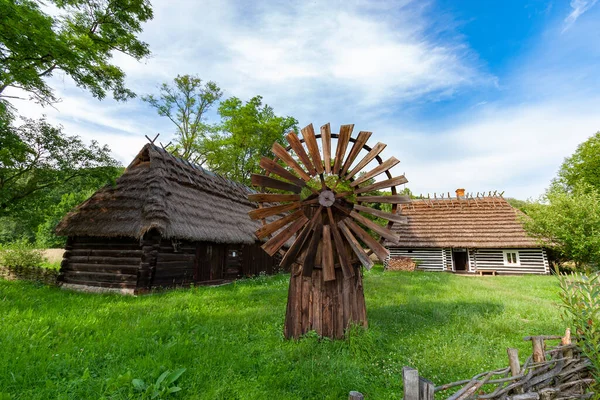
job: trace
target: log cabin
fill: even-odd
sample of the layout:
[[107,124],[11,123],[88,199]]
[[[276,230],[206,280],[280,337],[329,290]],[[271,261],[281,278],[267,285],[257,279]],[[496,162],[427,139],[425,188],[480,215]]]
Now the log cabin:
[[57,226],[56,233],[67,237],[66,249],[61,266],[59,279],[66,288],[94,291],[114,291],[133,294],[146,292],[154,288],[187,286],[195,284],[215,284],[243,276],[277,272],[278,260],[267,255],[261,248],[254,234],[261,224],[248,218],[248,211],[258,207],[246,198],[251,189],[174,156],[149,142],[139,153],[114,184],[105,186],[67,215]]
[[526,233],[519,219],[519,211],[514,208],[500,195],[465,196],[464,189],[458,189],[455,197],[416,199],[402,209],[401,214],[407,216],[408,224],[395,224],[394,229],[400,238],[397,243],[388,242],[384,243],[391,253],[385,266],[397,260],[413,259],[417,270],[478,274],[550,274],[547,250]]

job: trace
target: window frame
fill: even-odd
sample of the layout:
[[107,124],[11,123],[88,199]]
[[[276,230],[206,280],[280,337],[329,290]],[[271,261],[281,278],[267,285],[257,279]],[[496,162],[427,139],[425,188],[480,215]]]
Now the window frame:
[[[521,264],[520,255],[518,250],[503,250],[503,258],[504,266],[520,266]],[[509,254],[515,254],[516,258],[514,264],[513,262],[509,262]]]

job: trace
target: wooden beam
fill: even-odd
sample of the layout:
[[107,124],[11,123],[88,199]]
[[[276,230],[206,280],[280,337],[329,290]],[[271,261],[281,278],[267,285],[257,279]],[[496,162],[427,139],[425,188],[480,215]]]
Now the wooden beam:
[[346,180],[354,176],[359,173],[362,169],[378,156],[387,146],[386,144],[378,142],[372,149],[350,172],[346,176]]
[[368,270],[370,270],[374,264],[373,262],[363,249],[359,242],[354,236],[348,227],[344,222],[344,220],[340,220],[338,223],[338,227],[342,233],[346,238],[352,249],[357,256],[362,265]]
[[270,207],[260,208],[250,211],[248,214],[250,218],[255,220],[264,218],[279,214],[284,212],[293,210],[298,208],[302,205],[299,201],[294,203],[287,204]]
[[354,125],[352,123],[347,125],[341,125],[340,130],[338,137],[336,152],[334,163],[333,174],[339,175],[341,166],[343,162],[346,151],[353,129]]
[[333,236],[335,245],[342,270],[344,277],[346,278],[354,276],[354,272],[350,261],[347,254],[341,234],[336,224],[331,208],[327,208],[327,212],[329,220],[330,229]]
[[307,183],[284,168],[276,162],[266,157],[262,157],[260,163],[259,162],[260,167],[269,172],[289,181],[297,186],[304,187]]
[[274,143],[272,148],[272,152],[287,165],[295,171],[303,180],[308,182],[311,178],[293,158],[286,150],[283,146],[282,147],[278,142]]
[[408,223],[408,217],[398,214],[394,213],[390,213],[378,210],[358,204],[355,204],[353,208],[358,211],[364,212],[380,218],[387,219],[385,220],[401,223]]
[[345,175],[352,164],[355,160],[362,149],[372,134],[372,132],[361,131],[358,136],[341,170],[340,175]]
[[361,240],[377,255],[381,262],[383,262],[388,258],[389,254],[389,250],[383,246],[380,242],[375,239],[367,232],[360,227],[357,223],[350,219],[346,219],[345,222],[346,224],[358,237]]
[[273,256],[286,242],[308,222],[308,219],[304,216],[300,217],[300,218],[284,229],[261,246],[270,256]]
[[395,158],[396,157],[391,157],[378,166],[372,170],[361,176],[355,180],[350,184],[353,188],[364,182],[388,170],[399,163],[400,161]]
[[300,193],[302,189],[301,187],[296,185],[273,178],[267,176],[256,174],[251,174],[251,181],[252,185],[260,187],[266,187],[279,190],[290,191],[294,193]]
[[249,201],[258,202],[286,202],[299,201],[301,200],[300,195],[296,194],[284,194],[262,193],[252,194],[248,195]]
[[255,233],[255,234],[259,240],[278,230],[291,222],[292,222],[304,215],[303,210],[297,210],[297,211],[284,217],[277,220],[261,227]]
[[358,203],[365,202],[377,203],[398,204],[405,204],[413,202],[412,201],[409,195],[390,195],[388,196],[359,196],[355,199]]
[[379,182],[374,183],[374,184],[359,188],[356,189],[354,193],[359,194],[371,191],[380,190],[378,189],[388,188],[403,184],[409,182],[403,175],[389,179]]
[[330,125],[331,124],[327,123],[320,128],[323,151],[323,155],[324,167],[326,173],[331,173],[331,134]]
[[310,175],[312,176],[316,175],[316,171],[302,144],[297,136],[294,132],[291,132],[286,135],[288,142],[302,163],[307,169]]
[[398,237],[393,233],[386,228],[381,226],[369,219],[361,215],[355,211],[351,211],[351,217],[365,226],[379,234],[381,236],[395,243],[398,241]]
[[316,139],[314,129],[312,124],[310,124],[302,129],[301,132],[310,155],[317,173],[318,174],[323,174],[324,170],[320,154],[318,145]]

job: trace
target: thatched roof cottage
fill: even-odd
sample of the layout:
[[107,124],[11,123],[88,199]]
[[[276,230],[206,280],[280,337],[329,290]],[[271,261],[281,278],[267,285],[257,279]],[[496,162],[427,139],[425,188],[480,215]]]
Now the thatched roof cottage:
[[482,273],[487,272],[503,274],[546,274],[550,272],[546,250],[525,232],[519,218],[519,211],[515,209],[501,196],[484,196],[470,197],[464,195],[464,189],[458,189],[456,197],[429,199],[416,199],[402,209],[402,214],[408,218],[408,224],[397,224],[393,227],[401,239],[396,243],[385,243],[390,251],[391,263],[395,259],[412,258],[420,269],[430,271],[444,271],[470,273]]
[[67,287],[79,288],[90,287],[112,288],[128,292],[140,292],[156,287],[168,287],[202,283],[216,283],[224,280],[262,272],[271,273],[277,268],[277,262],[262,250],[253,233],[260,225],[248,217],[248,211],[257,207],[246,198],[251,189],[175,157],[157,146],[146,144],[115,184],[104,187],[66,216],[57,227],[57,234],[68,237],[65,253],[61,268],[61,279]]

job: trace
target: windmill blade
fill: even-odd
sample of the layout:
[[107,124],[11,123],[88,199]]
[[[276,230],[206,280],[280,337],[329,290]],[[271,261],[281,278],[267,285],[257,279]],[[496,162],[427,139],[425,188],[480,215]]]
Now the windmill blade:
[[291,173],[276,162],[266,157],[262,157],[260,163],[259,162],[260,167],[269,172],[289,181],[294,184],[303,188],[306,184],[306,182]]
[[374,239],[369,233],[364,230],[355,222],[351,219],[346,219],[344,222],[358,237],[361,240],[377,255],[380,261],[384,262],[388,258],[389,254],[389,250],[383,246],[380,242]]
[[317,251],[319,244],[321,240],[322,230],[322,222],[318,222],[314,228],[313,233],[308,245],[306,254],[304,258],[303,265],[303,276],[310,277],[312,274],[316,259]]
[[391,195],[387,196],[360,196],[356,198],[357,203],[366,202],[377,203],[398,204],[402,204],[411,203],[411,198],[407,195]]
[[340,173],[341,177],[345,175],[352,164],[355,160],[362,149],[372,134],[372,132],[361,131],[358,136],[344,164]]
[[248,200],[255,202],[285,202],[300,201],[301,199],[300,195],[296,194],[284,194],[262,193],[257,193],[248,195]]
[[273,178],[267,176],[256,174],[251,174],[251,181],[252,185],[262,187],[268,187],[274,189],[282,190],[286,191],[290,191],[294,193],[300,193],[302,189],[301,187],[296,185]]
[[381,226],[367,218],[361,215],[357,211],[352,211],[350,215],[353,219],[382,236],[383,237],[394,243],[398,242],[398,238],[396,235],[386,228]]
[[317,174],[323,174],[324,170],[314,130],[313,126],[314,125],[310,124],[302,129],[301,132],[305,143],[308,149],[313,162],[313,164],[316,170]]
[[353,129],[354,125],[352,123],[347,125],[341,125],[340,130],[338,137],[336,152],[334,166],[333,170],[333,174],[339,175],[340,170],[346,151]]
[[301,252],[308,241],[309,235],[312,230],[314,226],[321,217],[322,207],[320,207],[310,221],[302,230],[285,254],[280,263],[281,268],[286,268],[290,266],[295,260],[296,262],[298,256]]
[[272,152],[287,165],[295,171],[303,180],[308,182],[311,178],[284,148],[279,143],[275,142],[272,148]]
[[275,232],[281,228],[305,215],[302,210],[297,210],[297,211],[284,217],[277,220],[261,227],[255,233],[258,239],[262,239],[270,234]]
[[391,157],[372,170],[368,172],[351,183],[350,186],[355,187],[360,184],[388,170],[399,163],[400,161],[395,158],[396,157]]
[[329,174],[331,173],[331,135],[330,124],[328,123],[320,127],[323,152],[323,160],[324,164],[325,172]]
[[380,189],[392,187],[403,184],[409,182],[403,175],[389,179],[379,182],[377,182],[371,185],[356,189],[354,192],[355,194],[359,194],[371,191],[379,190]]
[[352,249],[357,256],[362,265],[368,270],[370,270],[374,264],[373,262],[363,249],[360,244],[346,225],[343,220],[338,222],[338,226],[343,235],[345,236]]
[[394,213],[390,213],[367,207],[357,204],[354,205],[354,210],[361,211],[386,220],[399,223],[408,223],[408,217],[398,214]]
[[322,242],[323,249],[322,250],[322,260],[323,280],[327,282],[335,280],[335,271],[333,249],[331,239],[330,225],[323,225]]
[[316,175],[316,171],[303,146],[296,134],[294,132],[290,132],[286,137],[291,147],[304,165],[307,169],[310,175],[312,176]]
[[273,256],[286,242],[308,222],[308,219],[304,216],[303,216],[284,229],[261,246],[270,256]]
[[354,276],[354,272],[350,261],[347,254],[341,234],[336,224],[331,208],[327,208],[327,212],[329,220],[329,224],[334,240],[335,246],[337,250],[338,256],[344,277],[346,278]]
[[385,149],[388,145],[378,142],[372,149],[346,176],[345,179],[348,179],[354,176],[359,172]]
[[302,204],[299,202],[292,203],[270,207],[261,208],[250,211],[248,214],[250,218],[255,220],[265,218],[285,212],[293,210],[299,208]]

